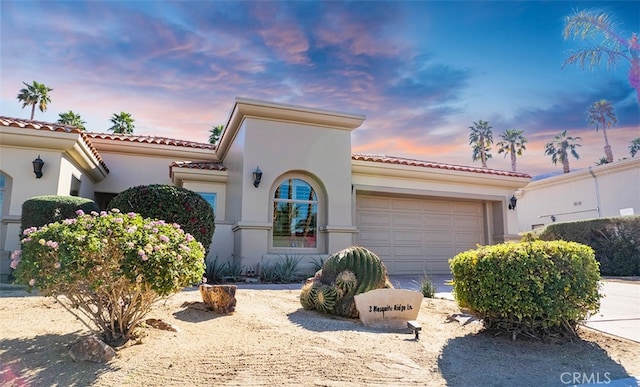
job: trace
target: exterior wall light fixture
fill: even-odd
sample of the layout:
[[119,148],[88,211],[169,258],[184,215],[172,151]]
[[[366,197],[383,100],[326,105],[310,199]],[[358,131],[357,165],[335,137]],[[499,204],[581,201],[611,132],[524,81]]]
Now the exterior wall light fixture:
[[43,175],[42,170],[44,163],[44,161],[40,158],[40,154],[32,163],[33,167],[33,171],[36,176],[39,180]]
[[515,195],[511,195],[513,196],[509,199],[509,204],[508,206],[509,210],[515,210],[517,202],[517,197],[516,199]]
[[259,185],[260,184],[263,173],[258,166],[256,168],[253,172],[252,177],[253,175],[253,184],[256,189]]

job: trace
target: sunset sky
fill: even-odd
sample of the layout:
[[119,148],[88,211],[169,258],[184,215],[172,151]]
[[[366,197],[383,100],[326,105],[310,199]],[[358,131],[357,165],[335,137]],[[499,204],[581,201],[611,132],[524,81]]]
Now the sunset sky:
[[[579,160],[571,159],[571,170],[589,167],[605,155],[603,134],[587,126],[586,111],[590,104],[603,98],[612,102],[620,123],[607,131],[615,159],[630,157],[628,147],[632,139],[640,136],[640,105],[627,79],[628,61],[613,69],[582,70],[574,66],[561,68],[567,54],[583,43],[562,38],[563,19],[577,9],[599,9],[613,15],[625,37],[640,31],[640,1],[391,1],[292,1],[44,1],[1,1],[1,76],[0,115],[29,119],[30,111],[15,98],[25,82],[38,81],[53,89],[47,112],[36,111],[35,119],[55,123],[59,114],[71,110],[81,115],[89,132],[107,132],[113,113],[130,112],[135,120],[134,134],[153,135],[207,143],[210,127],[225,123],[237,96],[365,115],[365,123],[352,134],[352,151],[480,167],[481,163],[472,161],[468,127],[478,120],[490,121],[496,143],[504,129],[522,129],[529,142],[524,155],[518,159],[518,171],[536,175],[563,170],[544,154],[544,145],[562,130],[583,138]],[[510,165],[494,144],[489,168],[509,170]]]

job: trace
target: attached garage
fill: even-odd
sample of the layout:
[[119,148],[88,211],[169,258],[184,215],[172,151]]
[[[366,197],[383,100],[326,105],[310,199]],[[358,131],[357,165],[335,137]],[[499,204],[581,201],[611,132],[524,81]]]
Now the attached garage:
[[474,248],[479,244],[485,244],[485,225],[483,213],[483,201],[432,197],[420,197],[359,193],[356,197],[356,225],[358,232],[356,236],[356,244],[364,246],[376,253],[384,262],[390,274],[396,275],[421,273],[434,274],[449,274],[448,260],[459,252]]

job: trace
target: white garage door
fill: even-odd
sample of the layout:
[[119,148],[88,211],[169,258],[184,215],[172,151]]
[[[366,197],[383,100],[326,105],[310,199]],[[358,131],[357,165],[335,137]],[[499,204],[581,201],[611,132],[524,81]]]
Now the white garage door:
[[358,194],[356,200],[357,227],[359,232],[356,238],[357,244],[373,251],[382,259],[390,274],[450,274],[448,260],[460,252],[475,248],[477,244],[484,244],[483,229],[482,203],[478,201],[424,199]]

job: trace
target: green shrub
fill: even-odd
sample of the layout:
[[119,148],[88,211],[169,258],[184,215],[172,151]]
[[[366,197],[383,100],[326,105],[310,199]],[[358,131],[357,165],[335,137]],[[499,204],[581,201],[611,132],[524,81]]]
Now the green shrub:
[[555,241],[535,241],[533,242],[509,243],[481,247],[458,254],[449,261],[453,276],[455,298],[461,308],[467,309],[474,315],[482,320],[485,328],[512,335],[514,339],[518,335],[541,337],[558,334],[575,333],[577,324],[599,309],[599,275],[598,264],[590,247],[573,242]]
[[424,275],[421,280],[420,285],[421,292],[425,298],[434,298],[437,290],[437,288],[431,279],[428,275],[424,274]]
[[375,289],[392,287],[388,279],[386,268],[378,256],[365,248],[357,246],[353,246],[329,256],[324,263],[321,270],[316,273],[314,279],[305,284],[301,290],[300,299],[301,305],[306,309],[314,309],[323,313],[328,313],[351,318],[358,318],[358,312],[355,306],[354,296]]
[[539,235],[540,240],[562,240],[578,242],[594,248],[596,260],[600,263],[601,274],[609,276],[627,276],[640,275],[640,216],[631,216],[629,217],[603,218],[590,220],[552,224],[544,228]]
[[89,213],[93,211],[100,211],[99,207],[95,202],[90,199],[72,196],[63,196],[50,195],[44,196],[33,197],[25,201],[22,206],[21,221],[21,233],[25,230],[31,227],[39,227],[66,219],[76,217],[76,211],[81,210],[85,213]]
[[301,276],[298,270],[299,263],[301,262],[304,257],[302,256],[285,254],[284,258],[282,256],[275,262],[268,262],[264,264],[261,269],[261,278],[263,282],[272,283],[293,283],[301,280]]
[[169,185],[153,184],[155,185],[138,186],[127,189],[113,198],[109,204],[109,208],[117,208],[124,212],[135,212],[147,218],[162,220],[171,223],[178,223],[184,231],[190,234],[203,245],[208,253],[215,227],[213,210],[210,204],[198,193],[182,188]]
[[201,282],[204,271],[204,249],[201,244],[177,225],[143,218],[135,213],[123,214],[114,209],[110,213],[104,212],[86,215],[79,211],[79,216],[38,228],[28,228],[23,233],[22,250],[14,252],[11,265],[15,270],[17,282],[39,289],[45,295],[53,296],[70,311],[77,309],[82,314],[75,317],[90,320],[101,331],[106,342],[113,345],[120,345],[130,339],[136,327],[150,310],[153,303],[191,284]]

